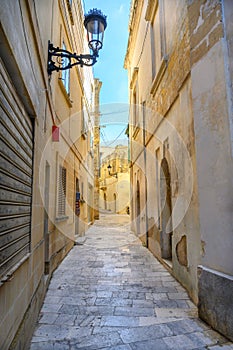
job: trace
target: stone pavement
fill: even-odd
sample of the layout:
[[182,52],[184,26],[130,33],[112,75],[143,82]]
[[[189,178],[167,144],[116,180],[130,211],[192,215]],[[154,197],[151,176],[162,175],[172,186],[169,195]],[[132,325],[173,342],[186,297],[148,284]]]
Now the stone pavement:
[[99,350],[167,350],[171,349],[180,350],[196,349],[201,350],[227,350],[233,349],[233,344],[198,319],[197,310],[182,287],[152,255],[130,231],[128,223],[128,216],[105,214],[88,231],[83,241],[75,246],[55,272],[51,280],[29,350]]

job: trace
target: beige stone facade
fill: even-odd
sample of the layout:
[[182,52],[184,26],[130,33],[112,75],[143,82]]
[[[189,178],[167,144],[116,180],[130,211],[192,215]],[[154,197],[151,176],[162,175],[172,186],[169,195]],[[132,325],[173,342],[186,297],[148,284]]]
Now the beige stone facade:
[[100,91],[102,84],[102,82],[98,80],[100,79],[95,79],[94,82],[94,114],[93,112],[94,118],[94,139],[93,143],[94,161],[94,218],[98,220],[99,218],[99,184],[100,162],[100,124],[99,119],[100,121],[99,100]]
[[[230,59],[232,52],[232,27],[229,20],[233,10],[232,1],[192,1],[174,0],[146,1],[134,0],[131,4],[131,12],[129,24],[129,37],[125,63],[129,76],[130,102],[131,106],[129,131],[130,139],[132,200],[131,205],[132,230],[137,233],[153,253],[173,274],[185,287],[194,301],[199,304],[200,316],[231,339],[232,316],[227,312],[231,305],[226,302],[226,287],[215,288],[220,277],[227,285],[231,294],[233,269],[231,253],[233,247],[232,230],[232,208],[230,204],[232,197],[232,84],[232,64]],[[211,288],[207,291],[204,278],[208,278]],[[216,309],[214,300],[221,300],[221,305]]]
[[[68,71],[55,72],[49,77],[47,71],[48,41],[61,48],[80,53],[89,52],[85,38],[83,23],[84,14],[81,1],[58,0],[54,1],[38,0],[34,1],[28,0],[20,1],[9,0],[1,2],[1,23],[0,32],[1,52],[0,71],[2,135],[3,143],[1,165],[3,173],[1,177],[1,233],[0,308],[1,312],[0,329],[0,349],[25,349],[42,301],[44,293],[51,274],[72,247],[74,243],[75,235],[83,235],[88,226],[94,219],[94,199],[93,148],[94,128],[93,109],[94,81],[91,68],[77,66]],[[59,137],[55,135],[59,128]],[[77,210],[80,203],[80,214]],[[78,204],[76,198],[81,198]]]
[[[119,145],[114,148],[108,147],[101,149],[102,152],[100,171],[99,188],[100,186],[99,204],[100,210],[107,210],[119,214],[129,214],[130,198],[130,175],[128,161],[128,146]],[[107,168],[110,166],[112,168]]]

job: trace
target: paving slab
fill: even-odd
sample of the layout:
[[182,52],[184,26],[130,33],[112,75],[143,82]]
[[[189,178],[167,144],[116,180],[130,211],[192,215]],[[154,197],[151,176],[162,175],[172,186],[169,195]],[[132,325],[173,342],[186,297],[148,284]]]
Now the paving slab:
[[141,243],[141,242],[130,230],[128,215],[115,215],[104,213],[101,217],[87,232],[85,236],[77,239],[77,243],[53,274],[38,320],[30,346],[30,350],[170,350],[207,350],[233,350],[233,344],[212,329],[198,318],[196,306],[192,302],[185,290]]

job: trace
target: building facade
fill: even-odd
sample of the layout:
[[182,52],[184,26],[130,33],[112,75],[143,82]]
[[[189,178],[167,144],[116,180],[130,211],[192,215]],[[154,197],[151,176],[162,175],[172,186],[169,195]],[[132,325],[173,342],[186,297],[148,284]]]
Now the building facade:
[[100,91],[102,84],[102,83],[99,79],[95,79],[94,82],[94,114],[93,112],[94,120],[94,139],[93,143],[94,161],[94,219],[98,220],[99,218],[99,184],[100,162],[100,118],[99,101]]
[[43,0],[10,0],[1,2],[0,27],[1,59],[0,63],[1,79],[0,85],[1,91],[1,178],[0,291],[0,349],[25,349],[37,317],[50,276],[54,270],[73,246],[76,235],[83,235],[88,226],[94,219],[94,175],[93,150],[94,124],[93,114],[94,92],[94,81],[91,68],[76,66],[71,69],[53,73],[49,76],[47,70],[48,44],[49,39],[56,46],[77,53],[89,52],[85,37],[83,23],[84,15],[81,1],[56,0],[50,2]]
[[128,146],[119,145],[114,148],[109,147],[105,147],[101,148],[101,161],[100,170],[99,189],[100,187],[99,196],[99,204],[100,210],[107,210],[113,213],[122,214],[129,214],[130,198],[130,177],[128,161]]
[[232,138],[233,134],[232,121],[232,46],[233,29],[230,19],[233,12],[233,3],[228,0],[201,1],[169,0],[132,0],[128,44],[124,67],[128,70],[130,97],[130,123],[129,127],[131,167],[131,208],[132,230],[137,233],[153,253],[185,287],[198,307],[200,316],[214,328],[232,339],[232,311],[233,269],[231,253],[233,247],[232,224],[232,196],[233,192],[232,177]]

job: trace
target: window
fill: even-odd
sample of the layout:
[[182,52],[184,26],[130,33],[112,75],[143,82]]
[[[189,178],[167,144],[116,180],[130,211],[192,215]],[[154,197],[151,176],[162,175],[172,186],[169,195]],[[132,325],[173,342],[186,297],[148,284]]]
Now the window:
[[155,165],[156,169],[155,178],[156,196],[157,202],[157,226],[159,230],[161,229],[160,224],[160,208],[159,201],[160,203],[159,190],[159,166],[160,152],[160,148],[157,148],[156,152],[155,153]]
[[[69,96],[70,90],[70,70],[68,69],[64,70],[62,70],[62,81],[66,91]],[[69,62],[68,58],[63,58],[62,61],[62,67],[63,67],[67,66]],[[62,49],[65,50],[66,50],[66,46],[64,42],[63,41]]]
[[160,20],[159,18],[160,24],[160,49],[161,59],[163,59],[166,55],[166,36],[165,19],[165,15],[164,0],[160,0],[159,3],[159,14]]
[[88,132],[88,130],[86,122],[86,110],[85,112],[83,105],[84,107],[83,98],[81,98],[81,133],[83,138],[86,139]]
[[[116,158],[114,158],[112,164],[112,171],[115,175],[116,171]],[[114,157],[117,157],[117,155],[114,155]]]
[[151,45],[151,56],[152,68],[151,66],[152,70],[152,80],[155,76],[156,74],[156,70],[155,53],[155,43],[154,32],[152,24],[151,23],[150,29]]
[[136,126],[137,118],[137,95],[136,86],[133,92],[133,126]]
[[93,150],[94,141],[93,136],[93,134],[90,134],[90,149]]
[[132,91],[132,95],[131,100],[132,98],[132,117],[131,122],[132,120],[132,126],[134,127],[137,125],[138,121],[138,106],[139,100],[138,81],[138,69],[136,66],[133,71],[130,87]]
[[159,72],[162,67],[163,71],[163,64],[166,59],[166,39],[165,16],[165,5],[164,0],[148,0],[148,2],[145,19],[151,23],[150,33],[151,41],[152,68],[152,78],[154,79]]
[[59,167],[59,175],[58,194],[58,216],[61,216],[65,215],[66,203],[66,170],[64,167],[60,166]]

